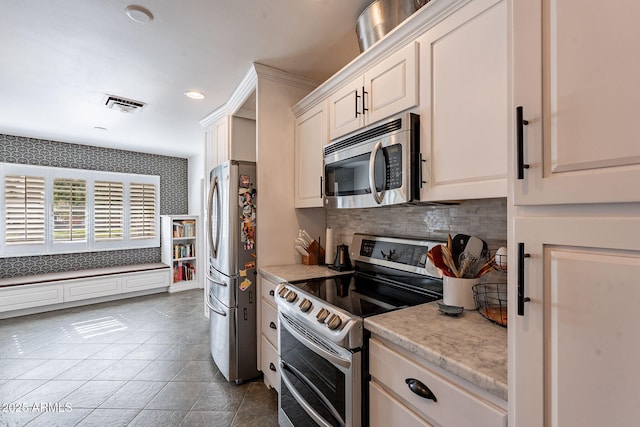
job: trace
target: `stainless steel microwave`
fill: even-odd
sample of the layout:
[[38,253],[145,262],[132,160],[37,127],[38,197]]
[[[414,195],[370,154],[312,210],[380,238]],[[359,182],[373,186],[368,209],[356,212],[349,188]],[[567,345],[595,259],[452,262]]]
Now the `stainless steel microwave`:
[[404,113],[380,124],[373,125],[357,133],[335,141],[324,147],[324,186],[325,204],[330,207],[343,208],[358,208],[400,204],[419,200],[420,174],[419,115],[411,113]]

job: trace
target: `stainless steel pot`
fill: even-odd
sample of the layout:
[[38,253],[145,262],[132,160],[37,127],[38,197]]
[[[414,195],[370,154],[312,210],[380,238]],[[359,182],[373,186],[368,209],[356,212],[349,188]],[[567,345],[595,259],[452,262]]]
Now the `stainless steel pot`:
[[356,28],[360,49],[363,52],[383,37],[394,28],[421,7],[425,5],[430,0],[375,0],[362,12],[357,21]]

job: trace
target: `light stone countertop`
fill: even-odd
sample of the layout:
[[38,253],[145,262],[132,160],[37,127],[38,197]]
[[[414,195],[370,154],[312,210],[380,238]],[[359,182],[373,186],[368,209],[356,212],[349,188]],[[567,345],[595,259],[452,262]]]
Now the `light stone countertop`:
[[465,311],[460,317],[453,317],[442,314],[435,303],[429,303],[365,318],[365,328],[374,334],[416,355],[475,385],[506,401],[508,396],[507,385],[507,329],[491,322],[483,317],[476,311]]
[[278,283],[283,282],[292,282],[325,278],[330,278],[351,273],[354,271],[344,271],[340,272],[335,270],[330,269],[324,265],[313,265],[291,264],[289,265],[284,265],[259,267],[259,272],[264,275],[267,279]]

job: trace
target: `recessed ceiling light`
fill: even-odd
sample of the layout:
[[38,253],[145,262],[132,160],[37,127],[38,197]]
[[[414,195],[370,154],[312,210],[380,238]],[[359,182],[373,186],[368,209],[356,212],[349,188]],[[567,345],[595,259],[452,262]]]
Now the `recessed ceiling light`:
[[148,23],[154,19],[153,14],[149,10],[142,6],[136,5],[130,5],[125,8],[125,12],[129,18],[136,22],[141,23]]
[[206,96],[201,92],[193,90],[183,93],[186,95],[186,96],[192,99],[202,99]]

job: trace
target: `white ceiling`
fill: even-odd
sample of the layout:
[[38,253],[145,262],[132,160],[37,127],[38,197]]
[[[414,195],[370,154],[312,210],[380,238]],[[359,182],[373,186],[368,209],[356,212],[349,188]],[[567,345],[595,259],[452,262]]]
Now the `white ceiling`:
[[[359,54],[354,22],[370,0],[138,0],[0,0],[0,133],[183,157],[190,157],[202,149],[204,132],[198,121],[225,103],[254,61],[322,82]],[[148,103],[143,110],[130,114],[108,109],[101,104],[106,93]],[[144,6],[154,14],[154,21],[144,24],[132,21],[125,15],[125,7],[131,4]],[[203,100],[191,100],[182,93],[191,89],[202,91],[207,97]]]

